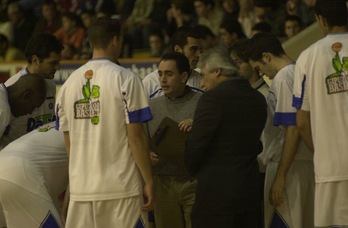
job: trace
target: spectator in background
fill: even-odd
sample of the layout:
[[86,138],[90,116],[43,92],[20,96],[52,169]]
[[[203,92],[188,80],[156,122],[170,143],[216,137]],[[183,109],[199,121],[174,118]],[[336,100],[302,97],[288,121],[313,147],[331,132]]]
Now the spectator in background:
[[[81,47],[77,52],[74,57],[74,59],[90,59],[92,56],[92,48],[89,42],[88,36],[86,32],[85,35],[83,39]],[[96,11],[90,10],[84,10],[86,11],[82,11],[80,15],[80,19],[86,31],[87,29],[88,31],[89,26],[96,20],[97,16],[95,12]]]
[[55,32],[54,34],[60,42],[64,45],[64,49],[62,53],[62,58],[65,59],[72,59],[77,52],[81,48],[83,40],[85,36],[85,30],[82,26],[81,22],[79,18],[76,14],[72,13],[64,13],[61,18],[62,22],[62,27]]
[[301,18],[297,16],[293,15],[289,15],[285,18],[284,23],[284,34],[285,36],[284,41],[289,39],[291,38],[300,32],[303,28],[303,24]]
[[224,14],[223,19],[223,21],[238,20],[239,10],[240,6],[239,5],[239,0],[222,0],[222,3],[221,3],[223,10]]
[[216,46],[218,41],[216,36],[215,35],[211,30],[211,29],[206,26],[202,25],[198,25],[193,28],[193,29],[198,31],[200,33],[202,44],[202,51],[209,49]]
[[211,29],[212,32],[217,36],[219,35],[219,31],[223,18],[223,11],[215,5],[215,1],[213,0],[194,0],[194,3],[195,11],[198,17],[198,24],[200,25],[204,25]]
[[256,23],[252,28],[252,35],[254,35],[259,32],[265,32],[270,33],[272,32],[272,28],[268,22],[258,22],[260,23]]
[[125,20],[124,26],[132,42],[132,49],[140,49],[148,45],[148,39],[144,39],[143,32],[144,26],[149,25],[150,23],[149,17],[154,7],[154,1],[156,0],[136,0],[132,11],[130,16]]
[[56,3],[52,0],[45,0],[42,2],[41,9],[41,16],[36,23],[34,31],[34,34],[42,33],[43,32],[53,34],[60,28],[61,28],[62,24],[60,14],[60,12],[58,11]]
[[12,45],[17,48],[24,52],[28,41],[31,37],[35,26],[36,20],[36,19],[33,15],[25,14],[25,13],[18,2],[13,2],[8,5],[8,9],[7,10],[9,21],[11,25],[13,34],[12,37]]
[[315,22],[315,17],[314,8],[313,8],[315,0],[289,0],[287,1],[286,2],[286,15],[292,15],[300,17],[302,22],[305,27],[310,25]]
[[239,39],[243,38],[247,38],[246,37],[239,22],[235,20],[231,20],[233,21],[224,21],[220,26],[220,37],[221,45],[225,48],[229,48],[233,43]]
[[195,27],[197,24],[197,17],[195,13],[194,4],[193,6],[193,1],[189,1],[181,0],[176,1],[174,0],[172,4],[170,9],[167,12],[167,14],[168,28],[166,28],[168,35],[171,37],[174,33],[177,28],[184,26],[191,28]]
[[149,38],[150,53],[150,57],[162,57],[162,56],[167,50],[166,49],[166,45],[164,35],[162,31],[163,30],[157,29],[152,31],[151,32]]
[[23,52],[16,48],[11,46],[6,36],[0,33],[0,62],[5,61],[3,62],[10,61],[21,60],[25,60],[25,58]]

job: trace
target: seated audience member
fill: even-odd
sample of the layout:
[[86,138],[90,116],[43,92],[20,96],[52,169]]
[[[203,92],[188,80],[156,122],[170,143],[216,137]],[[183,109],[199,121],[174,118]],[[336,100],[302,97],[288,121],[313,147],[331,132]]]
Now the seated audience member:
[[252,28],[252,35],[254,35],[259,32],[266,32],[270,33],[272,32],[272,28],[268,22],[258,22],[260,23],[256,23]]
[[202,51],[209,49],[216,46],[218,41],[217,38],[217,37],[211,30],[211,29],[206,26],[202,25],[198,25],[193,28],[193,29],[198,31],[200,33],[202,45]]
[[62,27],[54,33],[54,34],[60,42],[64,45],[64,49],[62,53],[62,58],[65,59],[72,59],[77,52],[81,48],[83,40],[85,37],[85,30],[82,26],[79,18],[76,14],[72,13],[64,13],[61,18],[62,22]]
[[293,15],[289,15],[285,18],[284,23],[284,30],[285,40],[287,40],[293,37],[299,33],[303,28],[303,24],[301,18],[297,16]]
[[[4,84],[0,83],[0,138],[2,138],[4,134],[6,134],[9,129],[8,126],[13,119],[17,117],[25,115],[33,112],[37,108],[41,106],[45,100],[46,96],[46,89],[45,82],[43,78],[37,75],[32,75],[28,74],[24,75],[13,84],[9,86],[5,86]],[[4,145],[0,142],[0,151]]]
[[150,56],[151,57],[162,57],[166,50],[166,45],[164,35],[162,31],[163,30],[157,29],[152,31],[151,30],[149,37]]
[[68,159],[64,142],[63,133],[54,129],[54,123],[53,122],[37,129],[17,139],[0,151],[0,227],[64,227],[60,217],[60,212],[58,197],[66,189],[68,182]]
[[223,12],[221,8],[217,7],[214,0],[194,0],[194,3],[195,11],[198,17],[198,24],[200,25],[204,25],[210,28],[213,33],[217,36],[219,35],[219,27],[222,22],[223,18]]
[[36,20],[36,18],[32,15],[27,14],[29,13],[24,12],[22,8],[19,3],[15,1],[9,4],[7,10],[9,20],[12,31],[12,40],[11,44],[15,47],[19,49],[24,52],[28,41],[31,37],[35,26]]
[[17,48],[11,46],[6,36],[0,33],[0,62],[2,61],[6,62],[7,61],[21,60],[25,60],[25,58],[23,52]]
[[54,34],[62,25],[60,14],[60,12],[58,11],[56,3],[52,0],[45,0],[42,2],[41,9],[41,16],[36,23],[34,31],[34,34],[42,33],[44,32],[45,33]]
[[170,9],[168,10],[167,15],[168,26],[167,30],[169,35],[175,34],[174,33],[177,28],[178,28],[183,26],[191,28],[195,27],[197,24],[197,15],[196,17],[194,6],[192,1],[179,0],[177,1],[173,1],[173,2]]
[[223,22],[220,26],[220,38],[221,44],[224,48],[228,48],[237,40],[246,37],[239,22],[235,20],[231,21],[227,21]]

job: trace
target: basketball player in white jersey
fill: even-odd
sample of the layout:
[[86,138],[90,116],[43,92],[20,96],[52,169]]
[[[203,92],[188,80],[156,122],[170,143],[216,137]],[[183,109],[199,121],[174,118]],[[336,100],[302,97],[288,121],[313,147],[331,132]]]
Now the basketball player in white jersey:
[[29,73],[34,74],[39,74],[45,79],[47,94],[45,102],[36,110],[32,113],[12,120],[5,134],[1,138],[1,143],[5,146],[12,141],[30,131],[44,124],[55,120],[55,111],[54,113],[56,90],[56,85],[53,78],[55,73],[60,68],[61,52],[63,47],[53,35],[43,33],[33,36],[28,42],[25,52],[25,56],[28,62],[27,67],[23,69],[16,74],[10,77],[5,83],[6,86],[10,86],[22,76]]
[[130,71],[116,64],[122,44],[121,27],[119,21],[106,18],[98,18],[89,28],[88,32],[90,41],[93,48],[93,58],[72,73],[60,89],[57,99],[57,127],[64,132],[65,142],[69,155],[70,200],[66,224],[66,228],[93,227],[147,227],[147,211],[153,209],[153,182],[149,152],[143,123],[151,119],[152,117],[140,79]]
[[54,228],[63,227],[60,219],[58,197],[66,188],[68,181],[68,160],[62,133],[54,129],[55,123],[49,123],[19,138],[11,143],[0,152],[0,209],[0,227],[52,227]]
[[316,0],[314,8],[318,24],[326,36],[312,45],[301,53],[298,59],[295,73],[293,106],[297,108],[297,124],[301,135],[308,146],[314,150],[315,180],[315,227],[348,227],[348,168],[347,164],[348,158],[348,76],[348,45],[347,8],[345,0]]
[[287,56],[282,47],[280,42],[276,36],[270,33],[257,33],[251,39],[248,53],[250,65],[257,71],[268,76],[272,81],[267,98],[268,112],[267,121],[264,130],[264,149],[263,163],[267,165],[265,181],[264,199],[265,221],[265,227],[296,227],[300,228],[313,227],[314,199],[314,180],[313,155],[301,139],[296,127],[296,109],[292,107],[292,94],[295,63]]

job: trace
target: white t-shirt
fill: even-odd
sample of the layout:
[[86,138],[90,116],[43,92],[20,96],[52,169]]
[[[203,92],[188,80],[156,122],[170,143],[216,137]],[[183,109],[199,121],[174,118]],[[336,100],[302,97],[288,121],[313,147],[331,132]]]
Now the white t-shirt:
[[[289,64],[281,69],[277,74],[273,80],[267,98],[268,109],[268,114],[264,131],[264,151],[263,160],[264,164],[268,164],[269,161],[279,162],[281,157],[286,129],[284,126],[296,125],[296,109],[292,105],[293,76],[294,77],[295,64]],[[312,160],[313,156],[312,154],[301,140],[295,160]]]
[[113,63],[107,59],[101,58],[91,60],[72,73],[60,89],[57,99],[57,114],[58,126],[61,131],[69,131],[70,137],[70,158],[69,171],[71,199],[75,201],[87,201],[104,200],[131,197],[142,193],[142,180],[135,162],[132,156],[127,136],[127,124],[149,121],[152,117],[140,79],[130,71]]
[[[10,107],[8,101],[8,96],[7,89],[5,85],[1,83],[0,86],[0,137],[2,136],[6,129],[10,121],[12,116]],[[1,151],[1,146],[2,144],[0,142],[0,149]]]
[[294,88],[293,92],[294,96],[293,103],[294,107],[310,112],[312,137],[315,151],[314,158],[316,182],[323,182],[348,180],[348,142],[347,138],[348,134],[348,33],[338,33],[336,34],[330,34],[317,42],[301,53],[298,59],[295,73]]
[[[164,95],[164,94],[160,85],[158,70],[156,70],[147,75],[146,76],[142,81],[143,86],[145,91],[145,93],[149,99],[160,96]],[[203,94],[203,90],[200,89],[200,82],[202,78],[200,74],[196,70],[192,70],[192,72],[186,84],[191,87],[192,90],[195,91],[202,92]]]
[[[33,130],[42,125],[50,122],[55,120],[55,111],[54,113],[56,90],[56,85],[53,79],[45,79],[47,94],[46,99],[42,105],[36,110],[33,113],[15,118],[11,122],[9,126],[8,132],[1,138],[1,142],[5,147],[9,143],[23,135]],[[6,87],[8,87],[16,82],[22,75],[28,74],[27,68],[20,70],[17,74],[10,77],[5,83]]]
[[[11,143],[0,151],[0,179],[8,181],[22,187],[35,194],[40,194],[44,191],[50,194],[54,201],[56,201],[59,194],[65,190],[68,182],[68,159],[65,147],[63,135],[62,133],[54,129],[55,124],[53,122],[43,126],[29,133],[24,135]],[[24,179],[23,176],[23,171],[25,174],[25,170],[32,170],[31,174],[26,174]],[[50,201],[52,199],[46,199]]]

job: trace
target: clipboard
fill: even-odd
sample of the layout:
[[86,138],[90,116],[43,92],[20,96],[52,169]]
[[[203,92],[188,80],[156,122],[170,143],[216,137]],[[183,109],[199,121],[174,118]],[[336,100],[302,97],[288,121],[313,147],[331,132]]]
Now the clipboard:
[[150,145],[150,149],[159,155],[159,156],[180,167],[186,167],[184,159],[185,143],[188,138],[189,133],[180,131],[178,125],[179,123],[167,117],[165,117],[161,122],[156,131],[151,138]]

